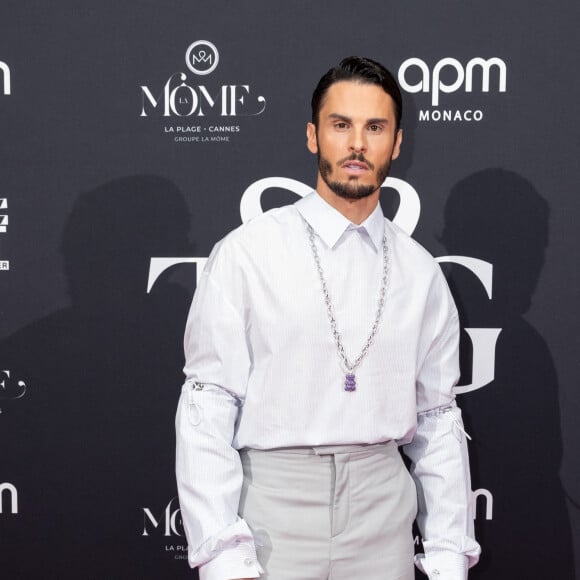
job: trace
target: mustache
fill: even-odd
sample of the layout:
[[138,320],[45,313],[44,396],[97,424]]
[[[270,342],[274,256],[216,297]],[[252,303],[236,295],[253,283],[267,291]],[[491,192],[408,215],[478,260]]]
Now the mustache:
[[340,167],[345,163],[349,161],[357,161],[365,163],[369,168],[369,169],[374,170],[375,168],[374,164],[367,160],[362,153],[357,153],[359,154],[353,152],[352,154],[338,161],[337,164]]

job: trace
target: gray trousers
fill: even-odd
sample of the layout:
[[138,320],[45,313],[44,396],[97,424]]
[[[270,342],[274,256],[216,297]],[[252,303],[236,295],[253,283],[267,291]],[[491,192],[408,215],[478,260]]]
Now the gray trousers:
[[412,524],[416,514],[417,506],[415,485],[403,463],[394,441],[376,445],[299,448],[267,451],[245,450],[240,451],[244,473],[244,481],[240,504],[240,515],[246,519],[255,537],[258,559],[265,571],[261,578],[276,580],[414,580]]

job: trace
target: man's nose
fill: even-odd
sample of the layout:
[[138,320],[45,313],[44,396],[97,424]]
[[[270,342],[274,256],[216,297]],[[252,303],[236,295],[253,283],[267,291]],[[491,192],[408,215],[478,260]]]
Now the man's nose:
[[366,138],[364,131],[364,129],[353,129],[351,133],[351,137],[349,145],[349,149],[354,152],[358,153],[366,151],[367,147]]

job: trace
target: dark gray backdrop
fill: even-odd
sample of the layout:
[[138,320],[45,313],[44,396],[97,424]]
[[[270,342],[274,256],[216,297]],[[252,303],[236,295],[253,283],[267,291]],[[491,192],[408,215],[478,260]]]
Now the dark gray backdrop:
[[[240,202],[244,190],[262,178],[276,177],[314,184],[316,164],[304,146],[310,94],[319,77],[343,56],[359,53],[384,62],[396,74],[408,58],[422,59],[430,76],[427,92],[405,92],[403,153],[391,172],[418,192],[422,209],[414,236],[436,256],[468,256],[493,265],[492,300],[474,274],[460,265],[444,265],[466,329],[502,329],[484,367],[496,377],[490,384],[459,396],[470,435],[474,491],[478,489],[476,531],[485,551],[471,579],[574,578],[574,550],[579,569],[580,515],[578,347],[577,188],[578,7],[574,1],[500,3],[345,1],[280,3],[176,0],[171,2],[3,2],[0,8],[0,215],[0,252],[0,499],[1,567],[5,578],[193,578],[186,562],[173,473],[173,414],[182,379],[181,334],[195,284],[195,263],[166,268],[147,293],[151,258],[203,258],[224,234],[241,223]],[[142,86],[157,100],[172,74],[182,72],[202,104],[203,116],[163,115],[163,102],[153,107]],[[474,67],[471,93],[462,82],[433,106],[432,75],[439,64],[441,84],[451,87],[476,59],[501,59],[505,67],[505,91],[500,91],[499,66],[490,68],[488,92],[483,91],[481,67]],[[220,55],[217,68],[208,75],[197,75],[186,66],[185,51],[196,40],[212,41]],[[462,338],[462,385],[471,384],[480,352],[465,331]],[[264,209],[297,199],[276,179],[262,197]],[[236,115],[221,115],[221,86],[235,86]],[[384,211],[394,216],[400,201],[394,188],[383,189]],[[195,98],[186,88],[175,94],[181,115]],[[415,65],[404,74],[409,86],[420,82],[420,69]],[[202,84],[217,103],[211,108],[198,87]],[[479,121],[465,121],[466,111],[478,111]],[[175,142],[176,136],[199,137],[199,141]]]

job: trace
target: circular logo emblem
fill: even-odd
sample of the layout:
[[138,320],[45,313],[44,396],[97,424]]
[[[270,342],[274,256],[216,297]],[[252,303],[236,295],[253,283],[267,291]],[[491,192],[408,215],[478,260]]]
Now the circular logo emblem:
[[185,59],[187,66],[192,72],[198,75],[205,75],[209,74],[215,70],[219,61],[219,54],[215,45],[209,41],[203,40],[198,40],[191,44],[187,49]]

